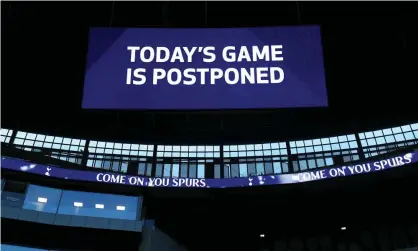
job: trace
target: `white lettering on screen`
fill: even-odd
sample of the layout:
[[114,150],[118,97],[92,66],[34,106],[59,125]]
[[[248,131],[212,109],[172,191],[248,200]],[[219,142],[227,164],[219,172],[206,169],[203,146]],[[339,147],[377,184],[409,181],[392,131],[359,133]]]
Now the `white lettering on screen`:
[[345,166],[333,168],[322,170],[298,173],[296,176],[293,176],[297,181],[302,182],[311,181],[329,178],[339,177],[343,177],[348,175],[363,174],[375,171],[380,171],[389,168],[402,166],[408,164],[412,162],[412,155],[413,154],[409,153],[402,156],[395,157],[370,163],[360,164],[349,166]]
[[148,178],[133,176],[128,177],[124,175],[113,174],[99,173],[96,177],[97,182],[120,184],[127,184],[135,186],[163,187],[205,187],[206,183],[205,179],[185,178],[172,178],[174,179],[166,178]]
[[[126,85],[132,85],[139,86],[148,83],[154,85],[158,85],[165,82],[172,86],[182,85],[191,86],[196,84],[203,85],[214,85],[218,82],[224,82],[229,85],[262,84],[281,84],[285,79],[285,73],[283,69],[277,65],[269,67],[265,65],[246,67],[239,65],[241,67],[234,67],[233,63],[250,62],[280,62],[284,61],[283,52],[283,45],[267,45],[263,46],[243,46],[239,47],[231,46],[227,46],[223,48],[218,48],[220,57],[217,60],[216,48],[212,46],[202,47],[176,47],[170,50],[168,47],[132,46],[126,46],[129,53],[129,62],[133,66],[126,69]],[[149,63],[174,63],[168,67],[155,67],[148,69],[145,65]],[[227,69],[221,69],[216,67],[216,61],[222,61],[227,64]],[[198,68],[189,63],[201,61],[209,67],[205,67],[200,63]],[[187,68],[180,68],[183,63],[189,66]],[[143,65],[139,68],[134,67],[140,64]]]

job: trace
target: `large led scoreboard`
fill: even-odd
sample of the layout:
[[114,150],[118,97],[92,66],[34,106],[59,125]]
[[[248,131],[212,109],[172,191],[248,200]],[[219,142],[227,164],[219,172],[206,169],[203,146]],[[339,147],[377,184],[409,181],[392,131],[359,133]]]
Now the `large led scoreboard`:
[[190,110],[203,109],[207,110],[310,107],[328,107],[320,30],[319,26],[296,26],[290,27],[235,28],[169,28],[91,28],[90,32],[82,108],[90,109]]

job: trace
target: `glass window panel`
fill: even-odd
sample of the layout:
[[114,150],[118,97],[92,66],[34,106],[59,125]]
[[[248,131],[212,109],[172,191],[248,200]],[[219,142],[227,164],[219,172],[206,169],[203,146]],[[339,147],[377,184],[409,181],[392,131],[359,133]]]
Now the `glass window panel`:
[[282,172],[281,163],[279,162],[273,162],[274,173],[277,174],[283,173]]
[[328,145],[323,145],[323,150],[326,151],[330,151],[331,150],[331,146],[327,144]]
[[221,178],[221,166],[219,165],[215,165],[214,168],[215,168],[214,171],[214,177],[217,178]]
[[325,162],[323,158],[317,158],[316,161],[317,161],[317,165],[318,167],[322,167],[325,166]]
[[349,144],[350,148],[357,148],[358,146],[356,141],[350,141]]
[[151,176],[152,174],[152,163],[147,163],[146,168],[147,166],[146,172],[146,176]]
[[302,141],[296,141],[296,146],[299,147],[303,147],[304,146],[304,142]]
[[401,133],[400,134],[396,134],[395,136],[395,140],[398,142],[403,141],[405,141],[404,135]]
[[365,134],[366,138],[373,138],[374,136],[373,132],[366,132]]
[[230,178],[230,167],[227,163],[225,166],[224,164],[224,178]]
[[50,213],[56,213],[58,208],[59,203],[62,191],[63,190],[51,188],[33,185],[28,185],[27,191],[23,207],[25,209],[38,211]]
[[[58,210],[59,214],[69,215],[84,216],[106,218],[130,220],[137,220],[138,197],[127,196],[108,194],[94,193],[74,191],[63,191],[61,201]],[[75,206],[75,202],[78,202],[78,206]]]
[[146,163],[141,163],[141,161],[138,165],[138,174],[141,175],[145,175],[146,169]]
[[392,131],[394,134],[401,133],[402,132],[401,127],[394,127],[393,129],[392,127]]
[[387,135],[389,136],[385,136],[386,141],[387,143],[391,143],[395,142],[395,137],[392,135]]
[[240,175],[238,176],[243,177],[247,177],[248,175],[247,164],[245,163],[240,163],[239,166],[239,171]]
[[265,173],[264,167],[264,163],[262,162],[256,162],[256,171],[257,175],[264,175]]
[[334,162],[332,158],[325,158],[326,167],[327,166],[335,165],[334,164]]
[[122,173],[126,173],[127,171],[128,165],[129,164],[125,162],[121,162],[120,170]]
[[299,166],[301,171],[303,171],[308,169],[307,162],[306,160],[299,160]]
[[14,144],[19,145],[23,145],[24,141],[24,140],[19,138],[15,138],[14,143]]
[[159,164],[156,164],[156,176],[158,177],[162,177],[163,171],[163,165],[161,163],[157,163]]
[[320,145],[316,146],[314,146],[314,151],[317,152],[321,152],[322,150],[322,146]]
[[295,172],[299,172],[299,165],[298,161],[294,160],[293,163],[293,168]]
[[113,161],[112,164],[112,170],[116,172],[120,172],[119,171],[121,165],[121,162],[119,161]]
[[311,146],[310,147],[306,147],[306,149],[305,147],[306,153],[310,153],[314,152],[314,148]]
[[188,168],[187,163],[182,163],[180,166],[180,177],[185,178],[189,177],[188,176]]
[[330,139],[328,138],[322,138],[321,140],[322,144],[329,144],[330,143]]
[[203,164],[198,164],[198,178],[205,178],[205,165]]
[[415,139],[415,138],[412,132],[406,132],[405,134],[404,132],[405,140],[411,140]]
[[305,146],[312,146],[313,145],[313,141],[311,140],[305,140],[304,142]]
[[232,164],[231,167],[231,176],[232,178],[236,178],[240,176],[239,173],[239,165],[237,164]]
[[349,149],[350,148],[348,142],[342,142],[344,143],[340,143],[341,150],[342,149]]
[[262,144],[256,144],[254,145],[255,149],[256,150],[262,150]]
[[272,155],[272,151],[270,150],[264,150],[263,153],[264,156],[271,156]]
[[265,174],[272,174],[274,173],[273,166],[272,162],[266,162],[264,163],[265,169]]
[[369,146],[373,146],[376,145],[376,140],[373,138],[369,138],[371,139],[367,139],[367,142]]
[[172,167],[172,175],[173,179],[174,177],[176,178],[180,177],[180,165],[178,164],[173,164]]
[[305,153],[305,148],[304,147],[301,147],[297,148],[297,153]]
[[307,160],[308,164],[307,162],[308,166],[308,168],[311,169],[316,168],[316,163],[315,159],[309,159]]
[[338,138],[336,137],[331,137],[330,139],[329,137],[330,143],[338,143]]
[[272,149],[276,149],[280,148],[279,143],[271,143],[271,147]]
[[283,162],[281,163],[282,169],[282,170],[284,173],[288,173],[289,171],[289,169],[288,162]]
[[389,135],[393,134],[391,129],[384,129],[382,130],[384,135]]
[[349,134],[351,135],[347,135],[348,141],[351,141],[356,140],[355,135],[353,134]]
[[164,168],[163,177],[170,177],[171,175],[171,164],[164,164]]
[[341,135],[343,136],[338,136],[338,141],[340,142],[344,142],[348,141],[347,138],[347,136],[345,135]]

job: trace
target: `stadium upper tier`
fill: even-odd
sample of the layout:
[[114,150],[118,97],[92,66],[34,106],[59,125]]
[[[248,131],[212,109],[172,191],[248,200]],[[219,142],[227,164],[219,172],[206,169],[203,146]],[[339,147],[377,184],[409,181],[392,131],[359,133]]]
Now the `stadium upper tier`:
[[157,177],[208,178],[208,173],[212,173],[213,178],[227,178],[296,172],[351,162],[364,159],[398,150],[418,144],[418,123],[367,132],[306,140],[266,143],[238,145],[158,145],[123,143],[98,141],[90,139],[79,139],[39,134],[7,129],[1,129],[1,142],[12,145],[25,151],[40,152],[56,159],[89,167],[125,173],[132,169],[136,175]]

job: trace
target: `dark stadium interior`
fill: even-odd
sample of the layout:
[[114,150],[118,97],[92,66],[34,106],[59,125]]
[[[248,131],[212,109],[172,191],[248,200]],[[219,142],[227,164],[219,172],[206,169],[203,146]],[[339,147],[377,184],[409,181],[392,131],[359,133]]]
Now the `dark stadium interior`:
[[[179,145],[243,144],[299,140],[370,131],[418,122],[417,101],[415,87],[417,83],[418,4],[414,2],[160,2],[6,2],[2,1],[2,128],[81,139],[133,143]],[[324,57],[329,108],[202,111],[123,111],[85,110],[81,108],[89,27],[231,27],[305,25],[320,24]],[[117,185],[102,186],[96,183],[65,181],[2,169],[2,178],[55,188],[103,193],[143,196],[147,217],[156,220],[156,226],[192,251],[227,250],[275,250],[273,240],[280,239],[290,242],[296,238],[306,240],[330,235],[334,242],[362,242],[361,235],[364,231],[373,234],[373,240],[388,239],[389,249],[373,244],[360,250],[379,251],[418,246],[417,213],[418,174],[417,163],[400,169],[377,173],[292,185],[221,189],[140,188]],[[2,243],[58,250],[137,250],[142,238],[137,232],[53,226],[2,218]],[[2,155],[41,161],[46,161],[36,154],[19,152],[13,146],[2,143]],[[398,244],[391,234],[397,231],[408,233]],[[330,250],[323,248],[304,248],[294,250]]]
[[[63,135],[109,139],[119,139],[136,142],[204,142],[224,140],[229,141],[279,140],[287,138],[303,138],[320,135],[374,129],[384,125],[399,124],[415,118],[413,83],[417,82],[415,59],[417,39],[415,26],[417,22],[416,2],[404,3],[387,2],[383,3],[293,2],[236,3],[212,2],[153,2],[59,3],[24,3],[2,2],[2,17],[3,49],[3,60],[8,63],[3,66],[3,92],[15,95],[3,95],[3,126],[42,132],[54,132]],[[329,109],[303,109],[256,111],[178,112],[82,111],[81,106],[88,31],[89,26],[170,27],[216,27],[294,25],[300,24],[321,24],[329,104]]]

